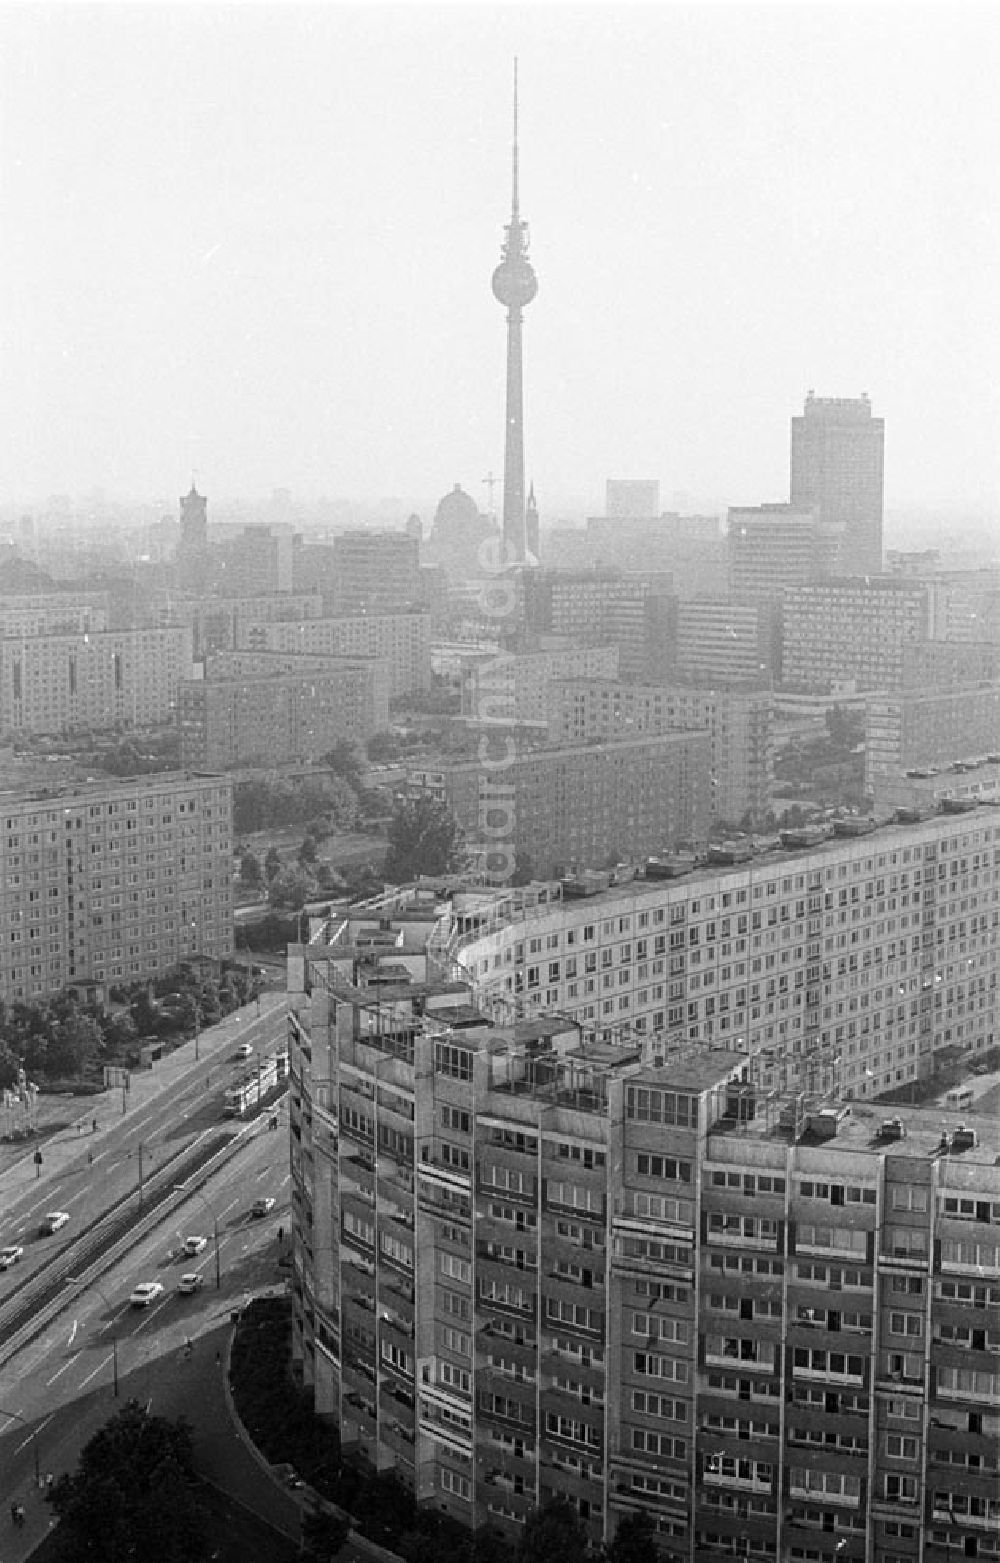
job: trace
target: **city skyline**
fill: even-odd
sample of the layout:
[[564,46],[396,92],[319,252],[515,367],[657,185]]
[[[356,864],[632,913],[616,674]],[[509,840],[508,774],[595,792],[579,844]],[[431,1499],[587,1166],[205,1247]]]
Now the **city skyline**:
[[984,9],[709,8],[261,7],[238,12],[197,5],[167,7],[37,6],[4,10],[2,170],[8,210],[0,267],[10,305],[0,384],[7,433],[0,506],[60,492],[147,496],[181,491],[191,470],[213,500],[289,487],[296,495],[442,495],[458,480],[486,508],[485,475],[503,470],[504,332],[488,288],[510,184],[510,60],[520,57],[521,192],[546,290],[525,326],[525,466],[546,523],[563,510],[595,509],[607,475],[659,477],[666,505],[677,490],[731,505],[773,501],[788,495],[789,426],[806,396],[869,396],[887,426],[885,509],[949,507],[987,514],[997,499],[994,273],[998,244],[991,90],[1000,26]]

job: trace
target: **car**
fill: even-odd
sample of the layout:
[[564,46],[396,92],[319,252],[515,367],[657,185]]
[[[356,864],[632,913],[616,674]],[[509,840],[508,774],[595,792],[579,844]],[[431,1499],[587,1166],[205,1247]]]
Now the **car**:
[[251,1206],[251,1215],[254,1217],[262,1217],[267,1215],[273,1208],[275,1204],[274,1197],[267,1196],[256,1199]]
[[183,1244],[183,1251],[186,1256],[195,1256],[202,1252],[207,1246],[207,1237],[199,1235],[194,1235],[186,1238]]
[[242,1060],[246,1060],[253,1056],[254,1048],[252,1044],[248,1043],[243,1043],[236,1051],[236,1058]]
[[17,1262],[23,1257],[24,1251],[23,1246],[16,1245],[7,1246],[0,1249],[0,1270],[5,1270]]
[[178,1285],[178,1292],[185,1295],[190,1295],[199,1291],[204,1286],[204,1278],[199,1272],[190,1272],[181,1275]]
[[164,1289],[162,1283],[156,1281],[139,1283],[134,1289],[129,1298],[132,1307],[148,1307],[163,1293]]
[[44,1214],[41,1220],[39,1228],[40,1236],[48,1236],[57,1232],[69,1222],[70,1216],[68,1212],[62,1211],[51,1211]]

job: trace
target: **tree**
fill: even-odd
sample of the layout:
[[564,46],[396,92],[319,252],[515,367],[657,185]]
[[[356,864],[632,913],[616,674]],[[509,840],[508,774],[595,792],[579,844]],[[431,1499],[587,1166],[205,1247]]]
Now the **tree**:
[[298,853],[298,862],[305,866],[315,864],[317,857],[317,848],[316,841],[312,834],[307,834],[301,843]]
[[304,1515],[302,1521],[302,1557],[306,1563],[333,1563],[342,1548],[348,1540],[351,1528],[349,1519],[339,1513],[318,1508]]
[[257,856],[248,850],[241,855],[240,866],[240,880],[246,887],[257,887],[262,881],[262,871],[260,862]]
[[337,741],[329,752],[323,756],[323,763],[338,777],[345,781],[356,792],[361,790],[363,782],[359,752],[352,740],[344,738]]
[[515,854],[513,875],[510,882],[513,887],[525,886],[532,882],[533,874],[533,865],[530,855],[522,849],[516,849]]
[[614,1538],[604,1549],[605,1563],[657,1563],[658,1553],[655,1528],[651,1517],[645,1512],[639,1511],[620,1517]]
[[100,1054],[103,1040],[100,1026],[89,1016],[75,1009],[61,1019],[54,1022],[50,1030],[46,1059],[46,1070],[52,1076],[81,1077]]
[[155,1558],[158,1563],[200,1563],[208,1557],[206,1521],[194,1468],[192,1434],[187,1422],[150,1415],[133,1399],[83,1446],[75,1475],[63,1474],[50,1490],[49,1499],[60,1521],[54,1540],[57,1563],[122,1563],[135,1558]]
[[282,864],[281,856],[277,849],[272,845],[265,856],[264,871],[269,883],[281,872]]
[[414,799],[405,801],[396,808],[388,829],[388,849],[385,866],[386,877],[396,884],[424,875],[444,874],[454,867],[459,837],[458,825],[454,815],[447,805],[424,793]]
[[552,1500],[529,1515],[520,1539],[516,1556],[518,1563],[581,1563],[589,1548],[589,1538],[586,1528],[577,1511],[566,1499],[561,1497]]
[[269,890],[269,900],[272,907],[285,908],[296,911],[300,910],[308,898],[308,884],[301,871],[289,869],[281,872],[271,880]]

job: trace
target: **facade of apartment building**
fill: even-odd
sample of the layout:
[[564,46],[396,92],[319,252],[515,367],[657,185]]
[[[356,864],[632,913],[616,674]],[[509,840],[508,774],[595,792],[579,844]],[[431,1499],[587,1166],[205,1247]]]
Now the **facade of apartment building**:
[[0,639],[0,731],[7,733],[57,734],[85,728],[96,729],[150,725],[169,721],[175,713],[180,683],[192,673],[192,633],[189,627],[83,632],[68,635],[42,635],[20,639]]
[[337,535],[332,541],[333,589],[331,608],[335,613],[391,612],[406,605],[414,606],[423,603],[420,575],[420,543],[418,538],[402,532],[358,529]]
[[812,1110],[761,1091],[741,1054],[709,1047],[656,1067],[642,1061],[640,1046],[588,1044],[563,1016],[492,1028],[446,989],[379,985],[369,953],[353,960],[342,931],[290,953],[293,1351],[317,1410],[337,1421],[343,1444],[471,1528],[498,1525],[515,1541],[532,1509],[558,1495],[577,1507],[596,1545],[636,1510],[651,1516],[665,1563],[731,1558],[810,1563],[944,1563],[956,1556],[996,1557],[1000,1357],[1000,1139],[994,1118],[968,1118],[942,1135],[940,1113],[904,1108],[891,1122]]
[[0,638],[16,638],[107,630],[109,621],[109,598],[106,592],[0,594]]
[[406,609],[390,614],[358,614],[290,622],[272,622],[248,617],[237,624],[235,650],[255,649],[279,652],[294,652],[378,659],[387,663],[390,671],[390,698],[430,688],[430,614]]
[[[581,898],[559,898],[526,918],[516,890],[500,896],[467,925],[455,910],[451,941],[455,966],[471,980],[477,1005],[496,1019],[534,1018],[554,1010],[581,1023],[587,1035],[606,1042],[626,1033],[646,1040],[650,1058],[661,1061],[677,1046],[718,1045],[749,1049],[764,1088],[830,1089],[861,1100],[933,1073],[941,1048],[981,1053],[996,1044],[997,952],[1000,941],[1000,808],[981,806],[793,848],[764,850],[743,862],[677,866],[676,877],[626,881]],[[842,830],[866,830],[864,822],[844,822]]]
[[0,795],[0,905],[5,933],[0,953],[0,999],[32,1002],[73,982],[89,980],[118,984],[154,975],[190,955],[228,957],[233,951],[232,857],[232,786],[225,778],[175,774],[36,792],[18,791]]
[[908,769],[946,766],[964,759],[1000,752],[1000,680],[985,685],[892,695],[876,695],[865,701],[865,790],[876,797],[887,778],[897,778]]
[[378,660],[249,651],[218,654],[209,660],[204,679],[187,681],[180,686],[178,722],[181,742],[181,762],[186,768],[220,770],[249,765],[265,765],[320,760],[341,739],[363,744],[372,734],[388,729],[389,671]]
[[721,599],[704,599],[678,602],[675,659],[670,678],[681,682],[714,687],[730,688],[742,686],[761,687],[777,674],[776,652],[772,642],[770,618],[763,607],[743,606]]
[[711,736],[709,788],[711,820],[739,822],[748,812],[754,821],[762,821],[771,809],[773,778],[773,696],[768,692],[744,693],[658,685],[627,685],[613,680],[575,677],[553,681],[550,685],[547,716],[549,740],[556,744],[608,741],[641,734],[703,730]]
[[798,509],[782,502],[752,507],[730,507],[728,514],[727,544],[729,571],[729,592],[733,601],[742,604],[768,603],[788,588],[806,584],[830,574],[836,566],[840,534],[823,528],[813,509]]
[[463,680],[463,711],[477,720],[499,723],[529,722],[541,726],[548,721],[549,692],[554,680],[570,678],[616,679],[619,667],[620,654],[618,646],[608,645],[512,654],[500,651],[491,659],[479,658],[469,664]]
[[487,875],[505,881],[514,869],[516,855],[528,860],[533,874],[543,878],[579,868],[590,868],[706,842],[708,832],[710,744],[709,734],[685,732],[618,740],[612,743],[518,751],[513,742],[503,741],[487,756],[492,763],[467,761],[407,772],[410,794],[426,793],[448,804],[457,819],[467,850],[477,854]]
[[646,576],[605,571],[572,573],[551,572],[551,596],[546,592],[549,621],[544,627],[556,634],[565,635],[580,645],[619,647],[619,673],[622,678],[652,680],[666,677],[672,662],[676,612],[672,578],[667,575],[655,581]]
[[978,642],[959,642],[937,639],[918,642],[903,646],[901,688],[903,692],[927,692],[944,689],[960,689],[979,684],[1000,682],[1000,643]]
[[846,579],[792,588],[785,592],[782,609],[781,674],[783,683],[824,693],[836,683],[852,681],[859,690],[899,690],[902,682],[903,658],[906,648],[933,635],[933,618],[929,589],[896,577],[854,577]]

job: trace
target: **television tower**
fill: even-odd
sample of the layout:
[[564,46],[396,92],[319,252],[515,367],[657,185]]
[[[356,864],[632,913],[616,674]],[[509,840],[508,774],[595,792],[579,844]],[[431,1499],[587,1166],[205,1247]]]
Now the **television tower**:
[[528,258],[529,237],[527,224],[521,220],[519,212],[517,62],[515,58],[514,77],[511,221],[506,227],[500,262],[492,275],[492,290],[495,297],[507,310],[507,364],[505,445],[502,526],[504,564],[523,563],[526,557],[525,502],[525,472],[523,428],[522,347],[522,310],[535,298],[538,288],[536,276]]

